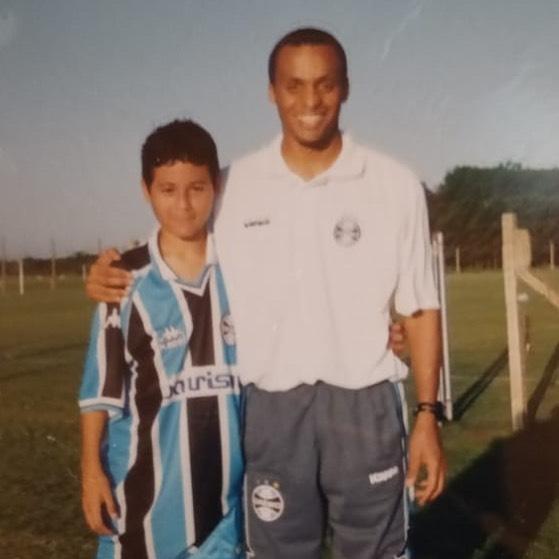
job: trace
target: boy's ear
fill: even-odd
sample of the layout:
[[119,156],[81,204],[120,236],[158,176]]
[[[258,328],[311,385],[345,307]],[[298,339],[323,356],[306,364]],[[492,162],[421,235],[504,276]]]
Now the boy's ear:
[[150,196],[150,192],[148,187],[144,180],[142,180],[141,183],[143,195],[146,202],[150,203],[151,199]]
[[220,194],[221,194],[223,187],[224,181],[225,183],[224,174],[223,176],[221,171],[213,181],[214,194],[215,192],[216,196]]

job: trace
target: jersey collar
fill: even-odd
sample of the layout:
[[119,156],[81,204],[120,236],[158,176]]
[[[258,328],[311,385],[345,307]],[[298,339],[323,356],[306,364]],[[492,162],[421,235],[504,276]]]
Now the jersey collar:
[[187,287],[197,288],[204,284],[208,271],[217,261],[214,243],[213,234],[208,233],[206,249],[206,265],[200,276],[198,281],[192,284],[179,277],[167,264],[161,254],[158,241],[160,228],[156,227],[149,238],[148,245],[151,258],[158,272],[164,280],[176,282]]
[[282,134],[278,135],[268,146],[268,164],[265,171],[270,177],[279,178],[294,178],[301,182],[310,185],[317,185],[322,184],[331,180],[342,181],[356,179],[364,173],[366,162],[366,155],[362,148],[354,143],[350,135],[344,132],[342,135],[342,150],[332,165],[322,173],[309,181],[304,181],[292,172],[286,164],[281,152]]

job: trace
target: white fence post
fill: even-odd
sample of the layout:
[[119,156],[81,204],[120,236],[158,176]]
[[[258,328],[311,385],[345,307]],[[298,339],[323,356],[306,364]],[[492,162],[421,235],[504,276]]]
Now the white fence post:
[[19,271],[19,291],[20,295],[24,295],[25,290],[24,279],[24,263],[23,259],[19,259],[18,265]]
[[453,410],[450,371],[449,346],[448,325],[447,309],[446,286],[445,261],[444,254],[444,238],[442,232],[436,232],[433,236],[432,245],[435,276],[441,309],[442,361],[439,382],[439,392],[438,399],[443,403],[445,411],[445,416],[447,420],[453,420]]
[[56,271],[56,247],[54,239],[51,239],[51,269],[50,288],[54,290],[56,287],[57,280]]

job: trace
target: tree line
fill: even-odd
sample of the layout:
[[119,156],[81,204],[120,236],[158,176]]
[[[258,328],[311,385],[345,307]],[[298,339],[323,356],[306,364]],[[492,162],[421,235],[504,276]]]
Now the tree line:
[[[496,268],[501,266],[501,215],[505,212],[513,212],[517,214],[520,227],[526,228],[531,232],[533,265],[544,265],[549,262],[549,241],[555,242],[556,256],[559,252],[559,168],[547,169],[535,169],[523,168],[520,164],[507,162],[494,167],[457,166],[447,173],[442,184],[433,192],[425,187],[432,231],[442,231],[445,238],[445,257],[447,266],[454,266],[455,250],[459,246],[461,267]],[[56,259],[57,274],[81,274],[82,264],[89,266],[96,257],[92,254],[78,252],[70,256]],[[24,265],[27,273],[39,275],[50,275],[51,258],[25,258]],[[7,262],[7,274],[17,274],[17,261]]]
[[[81,252],[77,252],[69,256],[61,257],[56,258],[56,271],[57,275],[82,275],[82,265],[90,266],[98,255]],[[47,277],[51,275],[52,258],[43,258],[27,257],[23,259],[23,264],[26,275],[44,276]],[[18,274],[18,262],[14,260],[10,260],[6,262],[6,274],[14,276]]]
[[505,212],[517,213],[519,226],[530,231],[532,243],[533,266],[543,265],[549,262],[549,241],[554,241],[557,251],[559,247],[559,168],[547,169],[536,169],[522,168],[521,164],[508,162],[495,167],[485,168],[470,166],[458,166],[447,173],[442,184],[434,193],[426,190],[432,231],[442,231],[445,238],[445,252],[447,265],[454,265],[455,248],[459,247],[462,267],[492,268],[501,266],[501,215]]

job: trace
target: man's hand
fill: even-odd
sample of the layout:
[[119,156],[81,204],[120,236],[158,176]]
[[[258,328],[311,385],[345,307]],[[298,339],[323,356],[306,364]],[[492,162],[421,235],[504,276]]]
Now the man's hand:
[[108,479],[101,470],[91,471],[84,471],[82,481],[82,507],[87,524],[92,531],[99,535],[111,535],[115,532],[106,525],[103,519],[103,510],[105,509],[111,519],[116,520],[118,516],[117,510]]
[[[442,447],[437,420],[434,414],[427,411],[420,411],[416,416],[409,444],[409,465],[406,485],[415,488],[416,501],[421,506],[434,499],[442,492],[446,473],[446,463]],[[411,316],[404,318],[404,325],[410,348],[411,365],[416,387],[416,398],[418,402],[435,403],[437,396],[441,351],[440,313],[437,309],[421,310]]]
[[418,504],[422,506],[438,497],[443,489],[447,470],[447,466],[442,447],[438,424],[434,414],[424,411],[417,414],[414,426],[409,441],[409,459],[408,472],[406,478],[406,487],[414,488],[415,498]]
[[98,302],[115,303],[119,303],[126,294],[128,288],[132,282],[132,277],[130,273],[113,266],[114,262],[120,260],[120,255],[118,251],[114,249],[109,249],[101,252],[95,263],[91,267],[86,282],[86,293],[89,298]]
[[399,357],[402,358],[406,350],[406,336],[404,326],[401,322],[392,322],[389,327],[389,337],[388,346],[391,351]]

